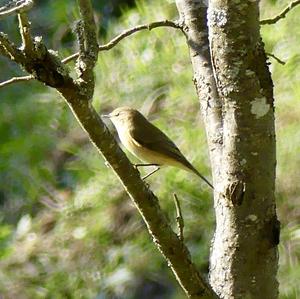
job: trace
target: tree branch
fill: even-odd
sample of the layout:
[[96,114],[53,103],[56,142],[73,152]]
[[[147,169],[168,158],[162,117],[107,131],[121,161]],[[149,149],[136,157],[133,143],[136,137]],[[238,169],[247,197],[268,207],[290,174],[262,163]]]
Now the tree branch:
[[136,32],[143,30],[151,30],[155,28],[162,27],[170,27],[174,28],[181,29],[181,27],[178,22],[177,22],[166,20],[162,21],[159,21],[137,26],[133,28],[127,30],[117,36],[108,43],[104,45],[99,46],[99,50],[101,51],[108,50],[112,48],[116,45],[123,39],[131,35]]
[[125,189],[138,209],[146,224],[155,244],[166,259],[176,278],[186,293],[188,297],[194,299],[213,298],[217,298],[207,282],[201,276],[196,267],[192,262],[187,248],[173,231],[165,215],[161,209],[157,198],[152,192],[141,178],[139,173],[133,166],[119,146],[94,109],[86,99],[82,98],[81,89],[77,86],[67,85],[57,89],[65,98],[82,127],[88,134],[92,142],[103,155],[122,183]]
[[280,20],[281,19],[285,18],[288,12],[292,10],[295,7],[300,4],[300,0],[298,0],[290,2],[288,6],[284,9],[276,16],[273,18],[267,19],[260,21],[260,25],[267,25],[274,24]]
[[[183,0],[176,0],[176,3],[183,29],[186,36],[187,42],[189,48],[194,74],[193,80],[197,93],[201,108],[202,115],[204,120],[207,137],[210,153],[210,157],[212,168],[215,190],[218,189],[218,183],[222,183],[219,176],[220,168],[222,164],[220,159],[222,150],[223,135],[222,108],[222,103],[220,100],[217,89],[215,77],[214,75],[213,60],[211,56],[208,36],[207,19],[207,8],[205,5],[201,5],[199,1]],[[219,182],[215,180],[219,178]]]
[[[151,30],[155,28],[164,27],[170,27],[178,29],[182,29],[182,27],[179,23],[179,22],[167,20],[162,20],[164,21],[158,21],[147,24],[140,25],[126,30],[117,36],[107,43],[98,47],[99,51],[104,51],[112,49],[115,46],[123,39],[137,32],[144,30]],[[32,76],[25,76],[23,77],[19,77],[19,79],[13,78],[1,83],[0,84],[0,88],[5,86],[9,84],[25,81],[28,81],[35,78]],[[65,58],[60,61],[64,64],[66,64],[79,57],[79,52],[77,52]],[[7,56],[4,52],[1,52],[1,48],[0,46],[0,51],[2,55]],[[9,82],[8,84],[5,82]]]
[[11,59],[11,55],[7,52],[6,48],[1,44],[1,41],[0,43],[0,54],[5,57],[9,59]]
[[183,242],[184,238],[183,232],[184,228],[184,220],[182,215],[180,203],[178,198],[175,192],[173,195],[173,196],[176,209],[176,221],[178,229],[178,235],[179,239]]
[[77,29],[77,33],[80,51],[76,65],[76,69],[79,77],[79,83],[86,85],[85,91],[89,93],[89,97],[92,98],[94,87],[94,78],[93,69],[97,61],[98,53],[98,49],[96,29],[93,13],[92,5],[90,0],[78,0],[79,7],[81,16],[81,20],[78,24]]
[[7,35],[2,32],[0,32],[0,49],[1,53],[10,59],[17,62],[18,63],[22,62],[24,59],[24,57],[21,51],[15,46],[13,42],[12,42],[8,39]]
[[13,14],[25,12],[31,9],[34,4],[34,1],[32,0],[18,0],[16,1],[11,1],[6,5],[1,7],[0,10],[0,19],[1,19]]
[[[107,43],[98,47],[99,51],[104,51],[109,50],[115,46],[123,39],[139,31],[144,30],[151,30],[155,28],[162,27],[170,27],[180,29],[182,29],[180,24],[178,22],[174,21],[165,20],[163,21],[158,21],[147,24],[140,25],[126,30],[124,31],[120,34]],[[79,52],[77,52],[62,60],[63,63],[67,63],[75,59],[79,56]]]
[[31,55],[34,50],[34,46],[30,32],[30,24],[27,17],[26,13],[22,13],[18,14],[19,27],[21,38],[22,36],[22,44],[21,49],[23,49],[27,54]]
[[[263,43],[261,39],[259,21],[259,1],[243,1],[243,5],[236,5],[235,0],[209,0],[208,21],[211,51],[218,91],[222,101],[223,132],[222,151],[220,156],[219,183],[215,189],[215,199],[214,206],[216,218],[216,229],[211,247],[209,280],[214,290],[223,298],[278,298],[278,283],[276,277],[278,262],[278,255],[275,235],[278,230],[274,192],[275,188],[275,167],[276,163],[274,113],[273,83],[267,63]],[[267,107],[262,114],[256,110],[256,106],[262,106]],[[255,221],[245,221],[248,215],[255,215]]]
[[35,78],[31,75],[27,75],[29,76],[15,77],[13,77],[6,81],[0,83],[0,88],[17,82],[21,82],[28,81],[33,79]]
[[[63,65],[53,51],[48,50],[42,42],[42,38],[36,37],[34,40],[34,50],[30,55],[18,49],[9,41],[5,35],[0,35],[0,45],[12,56],[16,56],[20,53],[23,59],[15,59],[17,63],[21,64],[27,71],[40,81],[56,89],[63,96],[74,115],[82,127],[88,134],[92,142],[101,153],[112,168],[121,182],[142,216],[146,224],[155,244],[166,259],[176,278],[189,298],[196,299],[215,299],[217,297],[207,282],[201,276],[196,267],[192,262],[188,249],[178,237],[172,229],[167,218],[161,209],[157,198],[152,192],[141,178],[139,173],[132,165],[128,158],[120,148],[107,128],[89,101],[95,85],[89,84],[88,86],[81,84],[71,78],[70,73]],[[84,55],[89,55],[90,46],[94,47],[91,37],[87,36],[90,27],[86,24],[85,40],[86,46]],[[141,30],[140,26],[120,37],[117,37],[107,48],[112,47],[125,37],[136,31]],[[96,57],[87,57],[88,63],[87,75],[92,76],[92,67],[95,62]],[[90,6],[86,12],[81,12],[86,16],[86,20],[90,20],[91,16]],[[82,0],[78,0],[83,10],[85,9],[86,1]],[[153,24],[153,27],[166,26],[167,22]],[[22,80],[12,78],[10,83]],[[87,87],[92,90],[90,92],[86,91]],[[151,25],[146,29],[152,29]]]
[[282,60],[275,55],[271,53],[266,52],[265,54],[270,57],[271,57],[279,63],[279,64],[284,65],[286,64],[286,62]]

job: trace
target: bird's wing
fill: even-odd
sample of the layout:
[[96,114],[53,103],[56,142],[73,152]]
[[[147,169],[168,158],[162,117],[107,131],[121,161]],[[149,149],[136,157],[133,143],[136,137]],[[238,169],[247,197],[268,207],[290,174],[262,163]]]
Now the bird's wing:
[[148,149],[159,153],[167,157],[171,157],[175,160],[181,162],[185,166],[191,170],[201,178],[213,189],[214,189],[213,185],[201,174],[193,166],[183,155],[178,148],[170,139],[167,135],[166,135],[159,129],[155,126],[149,122],[146,127],[144,123],[145,121],[144,116],[140,115],[134,120],[135,125],[133,129],[133,126],[129,131],[129,133],[134,140],[139,144],[144,147]]
[[149,122],[147,126],[143,125],[145,119],[139,118],[135,119],[135,127],[130,129],[130,134],[136,142],[148,149],[159,153],[165,156],[170,157],[178,161],[179,161],[187,167],[191,169],[191,165],[183,155],[175,144],[171,140],[168,136],[155,126]]

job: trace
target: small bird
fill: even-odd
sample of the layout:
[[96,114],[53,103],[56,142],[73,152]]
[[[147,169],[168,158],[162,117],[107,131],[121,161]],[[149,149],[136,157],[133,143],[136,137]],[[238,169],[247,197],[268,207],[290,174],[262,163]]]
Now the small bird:
[[205,177],[200,174],[184,156],[168,136],[150,122],[138,111],[129,107],[119,107],[107,115],[102,115],[102,117],[106,117],[110,119],[114,125],[118,133],[120,140],[124,147],[139,159],[150,164],[138,164],[135,166],[156,166],[158,168],[145,177],[147,177],[157,171],[159,167],[164,165],[173,166],[192,172],[198,176],[208,184],[212,189],[213,186]]

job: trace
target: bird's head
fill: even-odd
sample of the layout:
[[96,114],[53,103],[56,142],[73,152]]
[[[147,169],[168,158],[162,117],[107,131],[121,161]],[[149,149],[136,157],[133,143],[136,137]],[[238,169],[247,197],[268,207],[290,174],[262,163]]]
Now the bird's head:
[[119,107],[112,111],[110,114],[106,115],[102,115],[102,117],[109,118],[117,129],[121,126],[127,126],[131,123],[133,122],[134,118],[141,114],[136,110],[132,108],[128,107]]

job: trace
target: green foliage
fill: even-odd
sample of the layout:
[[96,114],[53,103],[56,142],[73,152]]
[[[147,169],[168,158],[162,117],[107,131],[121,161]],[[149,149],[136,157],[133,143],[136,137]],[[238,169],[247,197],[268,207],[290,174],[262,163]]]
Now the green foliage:
[[3,225],[0,226],[0,259],[7,257],[10,253],[11,248],[10,247],[10,239],[12,231],[12,230],[11,226],[3,224]]
[[[63,101],[52,91],[34,83],[27,83],[22,85],[15,85],[1,91],[0,114],[0,206],[0,293],[6,298],[120,298],[124,299],[147,298],[184,298],[172,274],[150,239],[142,220],[117,179],[90,143]],[[162,28],[140,32],[124,40],[111,51],[100,53],[96,71],[97,85],[94,98],[94,105],[99,112],[109,111],[118,106],[127,105],[140,109],[171,137],[201,173],[209,177],[209,162],[196,94],[192,82],[192,71],[184,36],[172,28]],[[299,66],[297,19],[300,12],[295,10],[287,18],[272,26],[261,28],[267,50],[288,61],[284,67],[272,60],[271,68],[274,80],[277,111],[278,171],[277,189],[278,207],[283,229],[282,233],[280,278],[282,298],[296,299],[299,278],[299,211],[295,208],[299,197],[299,132],[297,123],[299,107],[299,78],[296,73]],[[149,184],[157,195],[173,226],[177,230],[173,192],[179,197],[185,222],[185,239],[195,261],[203,273],[207,272],[210,240],[213,232],[214,220],[210,189],[195,176],[180,170],[166,167],[149,179]],[[150,3],[138,2],[136,9],[125,11],[119,20],[111,23],[105,36],[99,39],[104,43],[125,29],[154,20],[176,19],[176,10],[174,4],[155,0]],[[66,0],[65,4],[50,4],[55,23],[66,23],[74,11],[68,7]],[[264,1],[262,5],[263,17],[269,17],[279,12],[285,3],[272,4]],[[71,15],[65,14],[66,8]]]

